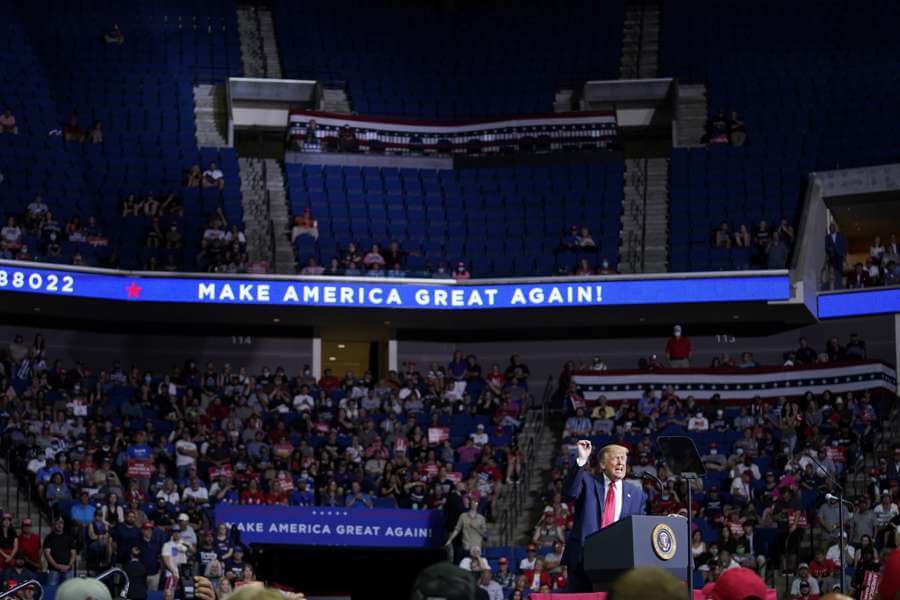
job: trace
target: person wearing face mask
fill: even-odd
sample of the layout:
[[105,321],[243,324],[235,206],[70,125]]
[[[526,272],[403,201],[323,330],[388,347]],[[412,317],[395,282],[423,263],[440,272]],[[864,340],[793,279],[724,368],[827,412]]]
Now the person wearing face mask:
[[686,336],[682,336],[682,329],[680,325],[675,325],[673,329],[673,336],[668,339],[665,349],[665,354],[671,368],[689,368],[692,354],[692,345],[690,339]]
[[719,453],[718,445],[714,442],[710,442],[707,454],[702,457],[703,464],[707,470],[720,471],[725,469],[727,465],[727,460],[725,456]]

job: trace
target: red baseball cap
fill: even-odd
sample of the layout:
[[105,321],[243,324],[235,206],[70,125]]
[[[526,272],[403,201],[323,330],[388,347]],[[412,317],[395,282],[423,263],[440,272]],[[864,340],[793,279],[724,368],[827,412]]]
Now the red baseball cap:
[[884,563],[879,586],[879,597],[886,600],[893,600],[898,592],[900,592],[900,550],[895,550],[885,559]]
[[726,571],[713,583],[707,584],[703,589],[704,596],[709,599],[714,600],[765,600],[767,596],[767,588],[761,578],[752,570],[745,568],[734,568]]
[[149,521],[145,521],[142,526],[143,529],[152,529],[155,527],[154,526],[153,522]]
[[498,561],[499,564],[508,564],[508,559],[505,557],[500,557]]
[[26,517],[22,519],[22,525],[25,526],[30,526],[34,523],[32,523],[32,519],[28,517]]

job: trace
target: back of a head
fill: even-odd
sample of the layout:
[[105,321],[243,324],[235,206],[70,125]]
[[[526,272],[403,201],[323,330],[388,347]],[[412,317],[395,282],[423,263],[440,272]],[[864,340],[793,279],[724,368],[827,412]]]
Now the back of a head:
[[646,599],[661,600],[688,600],[688,591],[683,581],[676,578],[664,570],[654,567],[638,567],[624,574],[614,582],[608,596],[608,600],[642,600]]
[[475,596],[475,581],[470,573],[449,563],[438,563],[422,570],[416,578],[410,598],[414,600],[473,600]]
[[232,593],[227,595],[228,600],[284,600],[284,595],[278,590],[264,587],[263,582],[253,582],[242,586]]
[[103,582],[90,578],[74,578],[64,582],[57,590],[55,596],[56,600],[112,600],[110,591]]

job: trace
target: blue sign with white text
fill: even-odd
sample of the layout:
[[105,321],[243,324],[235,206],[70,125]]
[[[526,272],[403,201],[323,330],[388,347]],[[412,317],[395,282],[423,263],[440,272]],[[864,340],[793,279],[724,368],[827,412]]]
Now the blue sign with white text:
[[219,503],[215,509],[215,524],[226,523],[238,529],[243,544],[264,543],[279,544],[405,548],[439,547],[443,542],[443,521],[441,511],[433,510],[375,509],[330,507],[260,506],[225,504]]
[[868,289],[856,290],[838,293],[826,293],[818,295],[818,315],[819,319],[895,313],[900,313],[900,288],[892,288],[890,289]]
[[746,301],[773,301],[789,299],[790,285],[786,274],[731,277],[689,276],[683,278],[583,280],[549,280],[545,282],[479,284],[475,281],[463,283],[445,280],[430,282],[377,279],[362,282],[343,279],[251,277],[209,277],[153,276],[114,272],[89,272],[0,265],[0,292],[6,291],[133,302],[155,302],[319,307],[460,310],[553,307],[572,307]]

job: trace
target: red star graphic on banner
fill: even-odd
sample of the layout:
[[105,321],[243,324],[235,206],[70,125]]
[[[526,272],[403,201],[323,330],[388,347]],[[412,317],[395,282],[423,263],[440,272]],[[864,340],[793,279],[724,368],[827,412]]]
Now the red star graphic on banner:
[[126,287],[127,295],[128,299],[139,299],[142,288],[137,285],[133,280],[127,288]]

